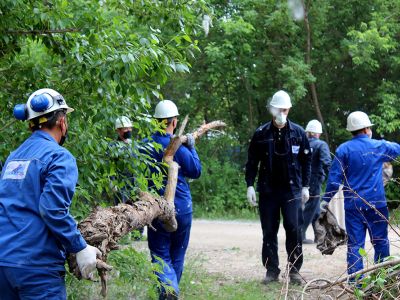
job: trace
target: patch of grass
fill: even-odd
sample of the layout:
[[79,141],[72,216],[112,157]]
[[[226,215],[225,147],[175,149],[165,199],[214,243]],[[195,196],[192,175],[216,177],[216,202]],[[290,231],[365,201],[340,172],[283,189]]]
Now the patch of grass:
[[215,219],[222,220],[259,220],[258,210],[257,208],[241,209],[242,210],[209,211],[198,205],[194,204],[194,217],[197,218],[215,220]]
[[[147,299],[152,300],[158,299],[157,289],[157,280],[153,271],[158,265],[152,265],[145,253],[138,252],[131,247],[127,247],[122,250],[115,251],[111,251],[107,262],[114,267],[112,271],[108,273],[109,278],[108,283],[108,299]],[[104,299],[100,296],[101,286],[100,282],[93,282],[86,280],[79,280],[70,274],[67,274],[66,281],[68,300],[97,300]]]
[[280,283],[273,283],[266,286],[259,280],[234,280],[227,278],[222,274],[210,274],[206,272],[199,261],[191,259],[186,265],[180,285],[181,291],[180,299],[185,300],[204,300],[208,299],[229,300],[241,300],[276,299],[279,297],[282,286]]

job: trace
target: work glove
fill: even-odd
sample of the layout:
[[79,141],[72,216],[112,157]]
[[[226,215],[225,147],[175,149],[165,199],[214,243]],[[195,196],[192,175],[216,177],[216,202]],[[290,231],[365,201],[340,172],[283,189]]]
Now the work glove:
[[253,186],[249,186],[247,190],[247,197],[248,201],[250,204],[250,205],[254,207],[257,206],[257,202],[255,190]]
[[97,257],[101,258],[101,253],[99,249],[95,247],[88,245],[87,246],[87,247],[80,251],[76,253],[76,258],[79,269],[83,278],[88,279],[92,279],[93,275],[93,273],[92,273],[96,268],[96,259]]
[[320,206],[320,210],[321,214],[324,213],[326,213],[329,202],[328,202],[324,200],[322,202],[321,200]]
[[184,144],[188,145],[186,146],[191,149],[194,148],[195,142],[195,140],[192,134],[186,134],[187,140],[188,141]]
[[303,187],[301,192],[302,202],[303,207],[304,205],[309,199],[310,198],[309,189],[308,187]]

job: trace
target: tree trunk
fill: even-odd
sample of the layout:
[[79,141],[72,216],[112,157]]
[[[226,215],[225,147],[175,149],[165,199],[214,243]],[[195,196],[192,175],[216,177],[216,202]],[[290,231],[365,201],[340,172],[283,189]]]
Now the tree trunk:
[[[309,65],[311,75],[313,75],[312,69],[311,56],[312,43],[311,40],[311,28],[308,17],[308,8],[305,4],[304,0],[301,0],[304,12],[304,21],[307,33],[306,58],[305,56],[305,62]],[[311,82],[310,85],[311,96],[317,117],[322,124],[325,130],[325,138],[328,144],[329,144],[329,137],[325,123],[323,117],[320,107],[320,106],[317,94],[316,86],[315,82]]]
[[[102,295],[105,297],[107,293],[107,273],[112,267],[106,264],[108,253],[112,250],[118,250],[118,242],[123,236],[132,231],[151,224],[154,219],[159,218],[163,223],[166,230],[170,232],[177,230],[177,223],[175,217],[174,199],[175,195],[179,166],[173,159],[176,152],[181,145],[187,141],[187,136],[182,135],[187,122],[187,117],[186,117],[179,131],[179,135],[173,138],[164,153],[163,161],[168,164],[168,178],[166,187],[164,197],[159,196],[146,192],[140,192],[137,198],[132,201],[132,204],[120,204],[116,206],[104,208],[98,207],[85,219],[79,223],[78,227],[82,235],[87,243],[98,248],[102,253],[102,258],[97,260],[97,269],[101,279],[102,289]],[[193,134],[194,139],[198,139],[209,130],[219,127],[224,127],[225,123],[219,121],[215,121],[210,123],[201,125]],[[76,254],[69,254],[68,261],[70,272],[80,279],[81,275],[76,260]]]

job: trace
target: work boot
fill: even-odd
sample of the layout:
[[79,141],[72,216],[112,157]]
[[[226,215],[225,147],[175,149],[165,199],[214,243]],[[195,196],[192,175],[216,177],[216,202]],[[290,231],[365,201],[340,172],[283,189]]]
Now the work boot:
[[290,283],[296,285],[302,285],[304,281],[303,282],[303,278],[302,278],[299,273],[295,272],[291,273],[289,273]]
[[265,279],[264,277],[263,283],[267,285],[268,284],[272,282],[278,282],[279,280],[278,276],[280,275],[276,274],[268,274],[267,272]]

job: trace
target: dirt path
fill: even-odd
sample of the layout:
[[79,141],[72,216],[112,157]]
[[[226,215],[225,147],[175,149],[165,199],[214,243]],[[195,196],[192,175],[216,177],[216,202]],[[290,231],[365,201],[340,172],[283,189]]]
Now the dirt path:
[[[261,250],[262,234],[259,222],[221,221],[195,220],[192,226],[191,237],[187,254],[189,258],[200,259],[205,269],[211,273],[221,273],[225,276],[233,280],[237,279],[260,280],[265,276],[265,270],[261,264]],[[346,269],[346,247],[342,246],[334,252],[333,256],[323,256],[316,248],[315,244],[303,246],[304,256],[304,263],[301,272],[302,276],[307,280],[319,277],[334,279],[345,273]],[[278,233],[279,246],[280,268],[284,269],[286,261],[285,242],[285,233],[282,225]],[[400,244],[399,239],[394,232],[390,232],[391,245],[391,251],[393,255],[400,255]],[[367,240],[366,249],[371,259],[373,258],[373,252],[371,244]],[[311,227],[307,233],[307,237],[311,238],[313,235]]]

